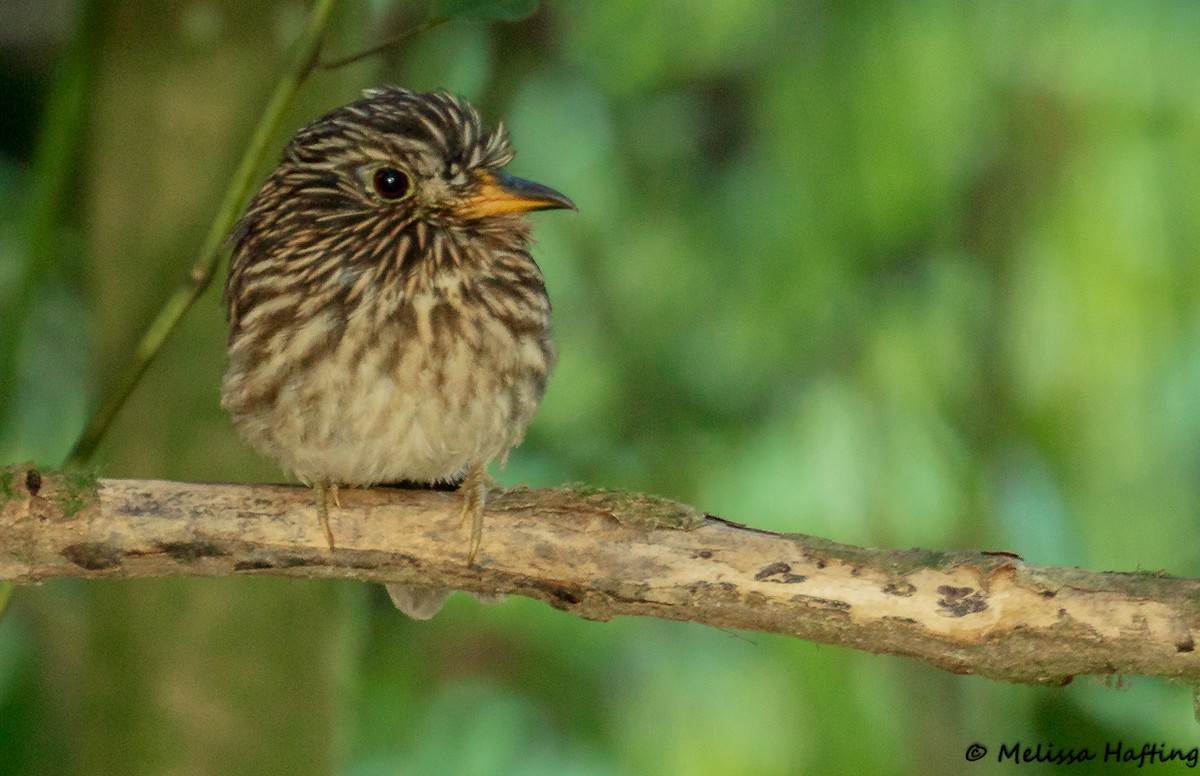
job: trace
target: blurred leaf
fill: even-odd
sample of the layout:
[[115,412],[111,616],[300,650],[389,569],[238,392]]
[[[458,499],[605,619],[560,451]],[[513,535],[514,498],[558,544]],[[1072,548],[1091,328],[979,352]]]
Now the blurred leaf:
[[481,21],[517,21],[528,17],[537,10],[539,0],[435,0],[431,5],[430,18],[452,20]]
[[87,251],[60,252],[59,234],[77,213],[66,204],[73,194],[72,184],[77,183],[78,143],[86,125],[87,97],[103,38],[102,16],[105,6],[100,2],[81,3],[72,43],[66,47],[46,103],[25,202],[19,207],[4,202],[5,222],[17,211],[24,220],[22,244],[14,247],[15,266],[5,270],[10,275],[0,295],[0,433],[8,432],[3,423],[13,411],[14,384],[20,378],[16,354],[22,345],[25,327],[37,288],[47,275],[65,272],[61,277],[72,277]]

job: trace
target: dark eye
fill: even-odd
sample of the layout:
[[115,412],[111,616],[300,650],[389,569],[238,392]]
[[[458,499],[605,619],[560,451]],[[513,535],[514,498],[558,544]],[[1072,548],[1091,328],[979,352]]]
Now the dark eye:
[[411,185],[408,175],[401,171],[391,167],[382,167],[375,172],[373,178],[373,185],[376,193],[381,197],[388,200],[394,200],[401,199],[409,193]]

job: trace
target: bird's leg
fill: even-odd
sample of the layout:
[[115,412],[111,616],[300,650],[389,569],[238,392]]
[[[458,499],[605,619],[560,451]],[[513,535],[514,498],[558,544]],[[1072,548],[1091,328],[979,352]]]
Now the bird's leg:
[[461,527],[470,515],[471,521],[471,534],[468,549],[468,567],[473,566],[481,544],[484,509],[489,488],[497,483],[487,474],[486,463],[480,462],[470,466],[464,479],[458,489],[463,495],[463,504],[460,522]]
[[318,480],[313,485],[317,495],[318,507],[318,518],[331,552],[335,549],[334,537],[329,523],[328,506],[328,495],[331,490],[335,503],[340,509],[340,502],[338,496],[338,486],[328,481]]

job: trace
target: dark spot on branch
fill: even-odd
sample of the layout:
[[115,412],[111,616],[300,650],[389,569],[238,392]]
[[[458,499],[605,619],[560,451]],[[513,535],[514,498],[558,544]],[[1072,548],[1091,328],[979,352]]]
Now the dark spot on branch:
[[953,604],[973,593],[974,589],[970,587],[956,587],[944,585],[937,588],[937,592],[944,597],[945,603]]
[[1042,590],[1039,594],[1042,598],[1050,599],[1056,597],[1058,591],[1052,590]]
[[37,496],[40,491],[42,484],[42,478],[39,471],[35,469],[30,469],[26,472],[25,479],[25,486],[30,496]]
[[986,597],[981,593],[969,587],[956,587],[943,585],[937,588],[937,592],[943,596],[937,603],[940,608],[939,614],[948,617],[960,617],[984,611],[988,608]]
[[[550,606],[561,611],[569,611],[583,602],[583,596],[577,591],[567,588],[553,585],[535,584],[535,588],[541,591],[540,597]],[[585,611],[578,610],[574,613],[590,619],[590,615]]]
[[916,586],[908,582],[900,583],[893,582],[886,585],[882,591],[886,594],[901,597],[910,597],[916,593]]
[[822,559],[818,559],[815,563],[817,570],[825,569],[828,564],[826,560]]
[[701,550],[695,553],[691,556],[695,559],[708,559],[712,558],[713,553],[709,550]]
[[761,580],[767,577],[783,572],[789,572],[791,568],[789,564],[782,562],[777,562],[763,567],[755,576],[755,580]]
[[121,563],[121,553],[114,547],[106,543],[94,542],[87,542],[69,545],[60,552],[63,556],[81,568],[92,571],[96,571],[119,567]]
[[158,549],[177,561],[183,563],[190,563],[200,558],[217,557],[222,557],[229,554],[215,542],[195,541],[189,542],[167,542],[156,545]]
[[850,568],[850,573],[852,577],[859,577],[861,574],[861,570],[856,566]]
[[852,605],[847,602],[838,600],[798,594],[791,596],[790,601],[819,609],[838,611],[849,611]]
[[234,571],[249,571],[270,569],[276,567],[272,563],[266,560],[249,560],[236,562],[234,565]]
[[1178,653],[1189,653],[1195,651],[1195,642],[1190,632],[1184,639],[1176,643],[1175,646]]
[[787,584],[792,584],[804,582],[807,578],[803,575],[792,574],[790,564],[783,562],[775,562],[764,567],[753,577],[757,581],[766,581]]
[[265,558],[257,558],[248,560],[238,561],[234,564],[234,571],[247,571],[266,570],[280,568],[287,569],[315,565],[322,565],[320,562],[297,555],[286,555],[277,557]]

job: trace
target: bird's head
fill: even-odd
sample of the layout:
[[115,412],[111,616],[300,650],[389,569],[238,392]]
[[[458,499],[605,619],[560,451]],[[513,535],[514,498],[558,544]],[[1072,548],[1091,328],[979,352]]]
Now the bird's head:
[[300,130],[284,152],[283,160],[258,193],[230,238],[235,246],[234,263],[280,262],[279,270],[303,277],[305,283],[355,284],[365,271],[384,282],[407,277],[417,270],[484,260],[490,255],[524,251],[530,234],[523,212],[576,206],[564,195],[548,187],[505,174],[503,168],[513,157],[505,129],[487,130],[474,106],[445,92],[419,93],[391,86],[366,90],[362,99],[333,110]]

